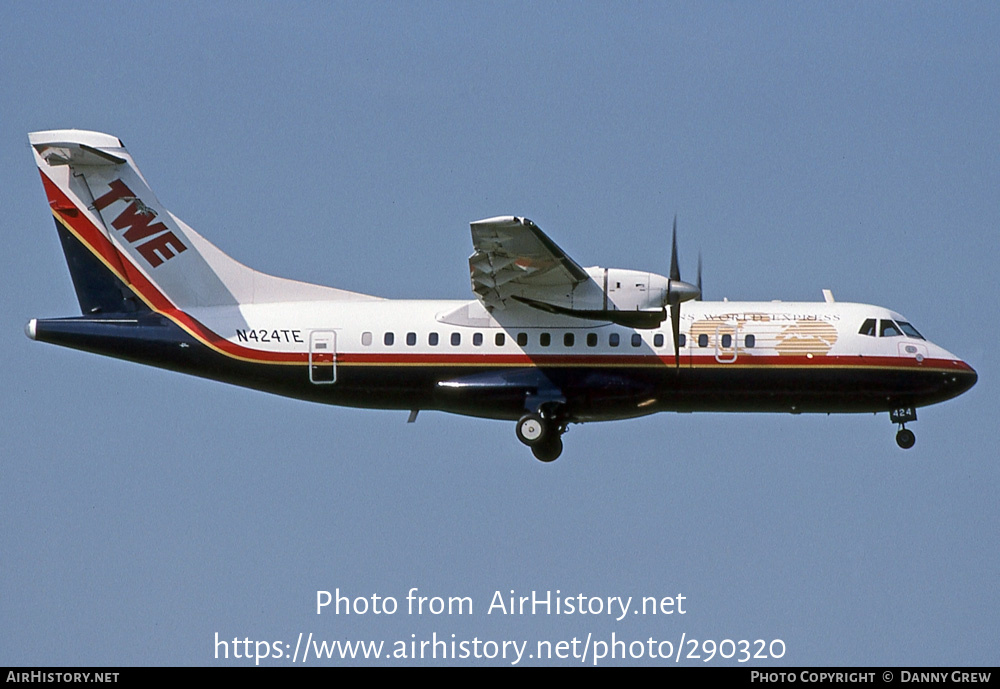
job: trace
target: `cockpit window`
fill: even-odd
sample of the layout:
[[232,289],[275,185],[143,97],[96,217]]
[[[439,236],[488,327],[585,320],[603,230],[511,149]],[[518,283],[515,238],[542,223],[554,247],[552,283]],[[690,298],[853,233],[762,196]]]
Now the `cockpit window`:
[[860,329],[859,334],[872,337],[878,336],[885,337],[893,337],[905,335],[912,338],[921,339],[925,339],[910,323],[901,321],[897,322],[889,319],[882,319],[880,322],[873,318],[870,318],[865,320]]
[[880,337],[887,337],[902,336],[902,333],[898,326],[891,320],[883,319],[880,326]]
[[907,336],[914,338],[921,339],[925,339],[910,323],[901,321],[897,324]]

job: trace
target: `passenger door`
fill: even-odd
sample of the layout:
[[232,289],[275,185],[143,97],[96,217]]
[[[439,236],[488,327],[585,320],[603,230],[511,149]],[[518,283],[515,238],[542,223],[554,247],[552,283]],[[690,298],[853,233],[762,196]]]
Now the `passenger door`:
[[327,330],[310,331],[309,342],[309,379],[314,384],[333,384],[336,380],[336,332]]

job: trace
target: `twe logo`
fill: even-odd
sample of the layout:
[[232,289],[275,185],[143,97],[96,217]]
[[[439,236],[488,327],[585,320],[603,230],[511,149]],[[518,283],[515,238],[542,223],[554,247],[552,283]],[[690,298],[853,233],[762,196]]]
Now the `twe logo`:
[[146,206],[122,180],[116,180],[110,183],[110,191],[94,201],[94,209],[101,211],[120,199],[130,203],[111,223],[117,230],[122,230],[124,239],[135,246],[140,255],[144,257],[151,267],[155,268],[188,248],[161,222],[152,222],[156,217],[156,212]]

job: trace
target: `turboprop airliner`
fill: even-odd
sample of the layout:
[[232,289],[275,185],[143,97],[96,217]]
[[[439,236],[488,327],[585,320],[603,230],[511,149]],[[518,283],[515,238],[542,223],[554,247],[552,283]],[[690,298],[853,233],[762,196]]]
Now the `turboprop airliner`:
[[696,285],[680,280],[675,224],[669,275],[579,265],[526,217],[502,216],[471,222],[473,253],[469,260],[473,298],[458,301],[394,300],[270,276],[235,262],[161,205],[120,140],[108,134],[58,129],[28,135],[83,315],[30,321],[25,332],[34,339],[305,400],[364,408],[407,410],[411,422],[422,409],[513,421],[517,437],[541,461],[552,461],[562,453],[562,435],[570,424],[631,418],[666,411],[819,413],[888,412],[900,448],[912,448],[916,436],[905,424],[916,420],[916,408],[953,398],[973,386],[978,376],[968,364],[926,339],[903,315],[879,306],[837,302],[827,289],[823,303],[702,301],[700,260]]

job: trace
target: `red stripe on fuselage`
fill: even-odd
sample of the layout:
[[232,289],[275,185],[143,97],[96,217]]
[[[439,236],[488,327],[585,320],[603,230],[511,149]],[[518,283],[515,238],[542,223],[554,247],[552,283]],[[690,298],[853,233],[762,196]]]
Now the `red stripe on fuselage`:
[[[471,366],[494,367],[600,367],[651,368],[655,367],[674,368],[676,364],[673,355],[601,355],[591,354],[569,355],[488,354],[379,353],[337,352],[337,365],[368,366]],[[946,372],[957,371],[972,372],[972,368],[963,361],[943,359],[925,359],[919,363],[913,358],[848,355],[797,356],[756,354],[752,355],[739,355],[735,361],[728,363],[720,362],[713,356],[684,355],[680,368],[754,368],[765,369],[794,368],[889,369]]]

